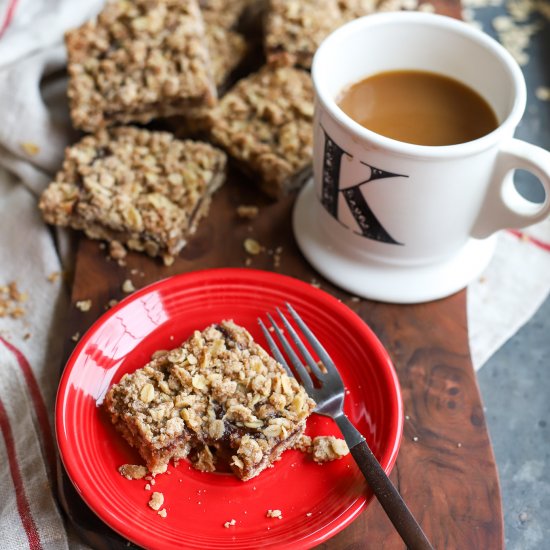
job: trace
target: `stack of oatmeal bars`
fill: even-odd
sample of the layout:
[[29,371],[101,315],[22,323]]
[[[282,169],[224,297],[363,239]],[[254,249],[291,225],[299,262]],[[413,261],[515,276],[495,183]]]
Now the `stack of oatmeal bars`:
[[[309,70],[314,52],[323,38],[345,21],[374,11],[374,0],[108,0],[99,16],[66,34],[69,80],[68,95],[73,126],[88,134],[67,150],[63,166],[41,197],[39,205],[46,222],[83,231],[90,238],[108,241],[113,258],[122,259],[128,248],[162,258],[166,265],[170,265],[208,212],[213,193],[224,183],[227,157],[270,197],[277,199],[300,187],[311,174],[313,93]],[[150,129],[161,119],[168,119],[173,133]],[[252,61],[261,50],[261,60]],[[258,49],[257,36],[264,42]]]

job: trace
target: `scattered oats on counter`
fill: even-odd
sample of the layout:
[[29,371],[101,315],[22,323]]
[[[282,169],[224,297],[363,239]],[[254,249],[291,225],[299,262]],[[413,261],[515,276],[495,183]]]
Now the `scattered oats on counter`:
[[273,264],[275,268],[276,268],[280,267],[283,249],[283,247],[281,246],[277,246],[274,252],[273,259]]
[[153,492],[150,499],[148,503],[149,507],[157,511],[160,509],[164,502],[164,497],[163,493],[157,492]]
[[114,240],[109,243],[109,255],[113,260],[118,261],[123,260],[127,255],[127,250],[118,240]]
[[25,292],[20,292],[16,281],[12,281],[6,285],[0,285],[0,318],[9,317],[13,319],[17,319],[22,317],[26,314],[23,305],[28,299],[28,294]]
[[80,332],[76,332],[71,336],[71,340],[74,342],[77,342],[80,338]]
[[144,478],[148,472],[147,468],[141,465],[125,464],[118,468],[119,473],[124,477],[129,480],[134,479],[132,480],[140,479]]
[[85,300],[80,300],[75,303],[75,307],[81,311],[83,312],[87,312],[91,309],[92,305],[92,301],[91,299],[87,299]]
[[47,280],[52,283],[55,283],[61,276],[61,272],[57,271],[56,272],[52,272],[52,273],[48,275]]
[[36,156],[40,151],[40,147],[36,144],[32,142],[22,142],[21,141],[20,146],[23,151],[30,156]]
[[136,289],[131,279],[127,279],[123,282],[122,286],[122,290],[123,292],[128,294],[134,292]]
[[540,86],[535,89],[535,96],[541,101],[550,101],[550,87],[549,87]]
[[259,210],[258,206],[252,205],[239,205],[236,210],[239,217],[245,219],[253,219],[257,217]]
[[263,247],[256,240],[251,238],[248,238],[244,240],[243,245],[246,252],[252,255],[258,255],[261,251],[262,253]]

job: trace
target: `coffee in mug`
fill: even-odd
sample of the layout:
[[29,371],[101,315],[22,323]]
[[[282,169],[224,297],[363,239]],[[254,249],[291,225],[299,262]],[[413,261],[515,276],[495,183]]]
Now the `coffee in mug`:
[[[311,69],[315,96],[313,180],[302,189],[293,212],[294,237],[306,258],[324,277],[355,295],[388,302],[415,303],[441,298],[460,290],[481,273],[490,260],[496,244],[495,235],[500,229],[525,227],[545,218],[550,214],[550,152],[512,137],[526,106],[526,85],[520,68],[508,52],[492,38],[464,23],[445,16],[415,12],[376,13],[347,23],[327,37],[316,52]],[[469,87],[488,104],[497,122],[486,112],[488,123],[477,136],[462,134],[458,124],[469,118],[468,108],[458,112],[454,122],[439,124],[436,134],[452,125],[459,138],[444,136],[441,143],[426,143],[425,114],[415,114],[417,135],[409,139],[403,134],[384,135],[403,129],[398,122],[385,122],[373,131],[370,118],[363,127],[360,114],[344,112],[341,95],[359,84],[396,78],[402,81],[402,95],[394,99],[387,88],[373,115],[386,109],[390,115],[410,101],[413,80],[419,80],[420,73],[432,75],[429,94],[441,89]],[[512,177],[515,169],[527,170],[538,177],[547,195],[543,205],[526,201],[515,189]],[[420,104],[427,103],[420,93]]]
[[345,88],[337,100],[339,107],[351,118],[366,128],[383,136],[400,141],[419,145],[434,146],[454,145],[480,138],[497,128],[498,122],[496,116],[488,102],[472,88],[452,78],[427,71],[398,70],[379,73],[368,77]]

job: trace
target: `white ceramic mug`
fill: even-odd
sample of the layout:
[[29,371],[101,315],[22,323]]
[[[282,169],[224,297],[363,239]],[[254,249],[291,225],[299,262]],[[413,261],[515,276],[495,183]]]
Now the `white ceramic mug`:
[[[541,148],[513,138],[513,133],[524,112],[526,100],[526,87],[520,68],[507,51],[489,36],[459,21],[447,17],[423,13],[397,12],[372,15],[352,21],[333,32],[322,44],[314,57],[312,75],[316,98],[314,126],[314,177],[298,198],[294,213],[294,230],[300,248],[313,266],[332,282],[360,296],[391,302],[406,303],[422,302],[446,296],[464,287],[486,267],[494,249],[494,233],[501,229],[528,226],[546,217],[550,211],[550,154]],[[451,146],[424,146],[400,142],[374,133],[353,120],[338,107],[337,100],[344,88],[373,74],[393,70],[424,70],[451,77],[476,90],[493,108],[499,123],[498,128],[479,139]],[[512,179],[513,169],[524,169],[536,175],[544,187],[546,196],[543,204],[530,203],[516,192]]]

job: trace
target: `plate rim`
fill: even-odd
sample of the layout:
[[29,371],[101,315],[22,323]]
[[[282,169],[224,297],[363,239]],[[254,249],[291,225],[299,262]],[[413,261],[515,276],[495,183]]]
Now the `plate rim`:
[[[181,280],[198,278],[205,284],[223,276],[229,278],[250,279],[246,281],[261,286],[262,279],[285,281],[300,288],[308,293],[317,294],[347,316],[361,323],[370,336],[376,354],[382,358],[391,382],[391,388],[395,394],[396,414],[395,438],[392,445],[387,449],[388,460],[384,470],[389,476],[397,459],[403,437],[404,423],[404,409],[401,388],[396,370],[388,352],[370,326],[354,311],[344,303],[328,292],[290,275],[258,269],[234,267],[221,267],[189,271],[162,278],[147,285],[120,300],[116,305],[100,315],[84,333],[64,364],[63,371],[60,377],[56,394],[54,416],[56,441],[59,452],[59,457],[68,478],[75,490],[86,505],[102,522],[125,539],[139,545],[144,544],[130,537],[107,519],[113,519],[107,514],[103,514],[86,496],[74,474],[74,465],[68,465],[65,459],[69,442],[62,429],[64,416],[64,405],[67,394],[67,386],[76,360],[97,330],[126,306],[166,285],[174,284]],[[372,498],[353,504],[346,513],[344,520],[340,519],[336,525],[328,524],[312,538],[298,541],[299,548],[310,548],[330,539],[353,522],[366,507]]]

